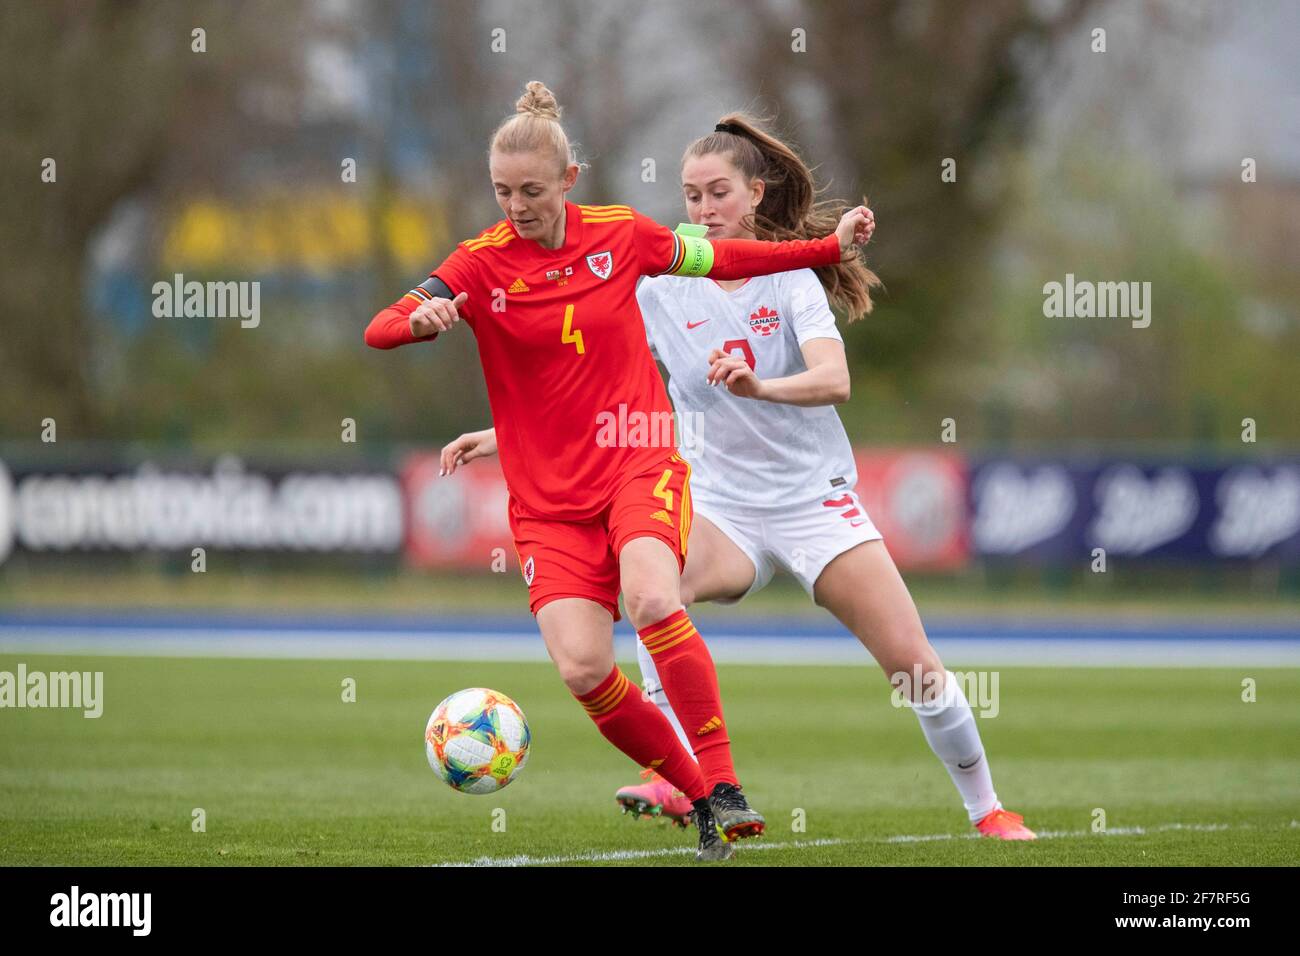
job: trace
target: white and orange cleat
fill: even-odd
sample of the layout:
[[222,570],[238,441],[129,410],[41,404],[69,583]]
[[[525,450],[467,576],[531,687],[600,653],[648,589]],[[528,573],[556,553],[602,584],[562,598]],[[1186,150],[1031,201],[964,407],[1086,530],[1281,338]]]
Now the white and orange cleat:
[[1005,840],[1036,840],[1036,834],[1023,825],[1023,816],[998,807],[976,823],[975,827],[982,836]]
[[683,828],[691,825],[692,805],[682,792],[675,789],[668,781],[651,769],[642,770],[642,779],[649,778],[644,784],[622,788],[616,792],[616,800],[625,813],[631,812],[634,817],[645,816],[662,817]]

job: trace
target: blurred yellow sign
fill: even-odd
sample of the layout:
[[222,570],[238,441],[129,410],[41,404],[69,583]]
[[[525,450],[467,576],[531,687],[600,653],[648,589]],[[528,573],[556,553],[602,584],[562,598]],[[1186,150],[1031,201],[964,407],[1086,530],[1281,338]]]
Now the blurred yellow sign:
[[254,204],[241,205],[211,198],[194,199],[180,208],[165,227],[161,264],[167,268],[221,267],[260,271],[297,270],[325,273],[363,266],[376,252],[375,243],[380,241],[396,264],[410,271],[428,270],[450,252],[446,223],[442,211],[431,205],[398,200],[382,205],[369,204],[361,199],[325,198],[287,195],[260,199]]

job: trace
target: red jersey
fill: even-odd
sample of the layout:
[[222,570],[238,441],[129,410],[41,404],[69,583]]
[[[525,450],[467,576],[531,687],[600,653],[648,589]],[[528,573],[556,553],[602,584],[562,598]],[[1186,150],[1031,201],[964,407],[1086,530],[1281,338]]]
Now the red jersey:
[[[588,206],[565,202],[566,224],[563,247],[553,250],[520,236],[506,219],[460,245],[432,273],[456,293],[469,295],[458,311],[475,333],[496,429],[501,466],[515,507],[523,514],[540,518],[581,521],[600,513],[627,479],[646,471],[675,452],[670,404],[650,350],[634,290],[639,276],[686,270],[682,238],[627,206]],[[838,262],[839,244],[833,235],[824,239],[776,243],[736,240],[713,241],[712,278],[738,278]],[[374,317],[366,342],[382,349],[413,341],[407,322],[421,295],[414,292]]]

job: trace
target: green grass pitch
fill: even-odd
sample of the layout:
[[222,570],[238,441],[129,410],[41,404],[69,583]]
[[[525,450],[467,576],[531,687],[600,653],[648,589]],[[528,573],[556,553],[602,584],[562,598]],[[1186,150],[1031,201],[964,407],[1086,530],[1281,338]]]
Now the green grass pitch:
[[[104,716],[91,720],[69,710],[0,709],[0,865],[424,865],[489,859],[588,865],[693,865],[694,833],[620,814],[611,796],[618,786],[637,781],[637,769],[599,736],[549,664],[97,658],[3,654],[0,670],[103,670]],[[720,666],[720,675],[738,769],[751,801],[769,818],[768,836],[744,843],[729,865],[1295,865],[1300,853],[1300,673],[1291,669],[1000,669],[1000,714],[979,722],[1001,799],[1045,837],[1029,845],[973,839],[955,791],[909,712],[891,707],[884,677],[865,663],[859,667]],[[530,762],[518,780],[496,795],[466,796],[441,785],[426,765],[422,735],[431,708],[447,693],[468,686],[491,686],[517,699],[534,732]],[[1244,677],[1257,680],[1257,702],[1241,701]],[[356,702],[342,701],[343,679],[356,679]],[[1097,808],[1105,812],[1106,834],[1091,830]],[[195,808],[205,811],[205,833],[192,829]]]

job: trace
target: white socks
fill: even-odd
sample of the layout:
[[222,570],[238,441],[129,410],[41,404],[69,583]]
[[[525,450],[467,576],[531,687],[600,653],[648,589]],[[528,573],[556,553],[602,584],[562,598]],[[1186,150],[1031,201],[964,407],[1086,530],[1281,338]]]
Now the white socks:
[[937,700],[930,704],[912,704],[924,734],[932,749],[946,767],[961,796],[971,821],[976,822],[1002,805],[997,800],[984,750],[970,706],[958,682],[951,671],[946,671],[944,687]]
[[[957,679],[946,670],[944,688],[933,704],[911,704],[930,747],[943,763],[960,794],[971,821],[976,822],[994,810],[1000,808],[974,715]],[[668,719],[687,753],[693,755],[693,747],[671,707],[659,680],[652,657],[642,642],[637,640],[637,655],[645,694]]]
[[655,704],[668,719],[686,752],[699,763],[694,754],[693,745],[685,733],[669,702],[658,676],[652,656],[639,637],[637,643],[637,657],[645,694],[647,698]]

